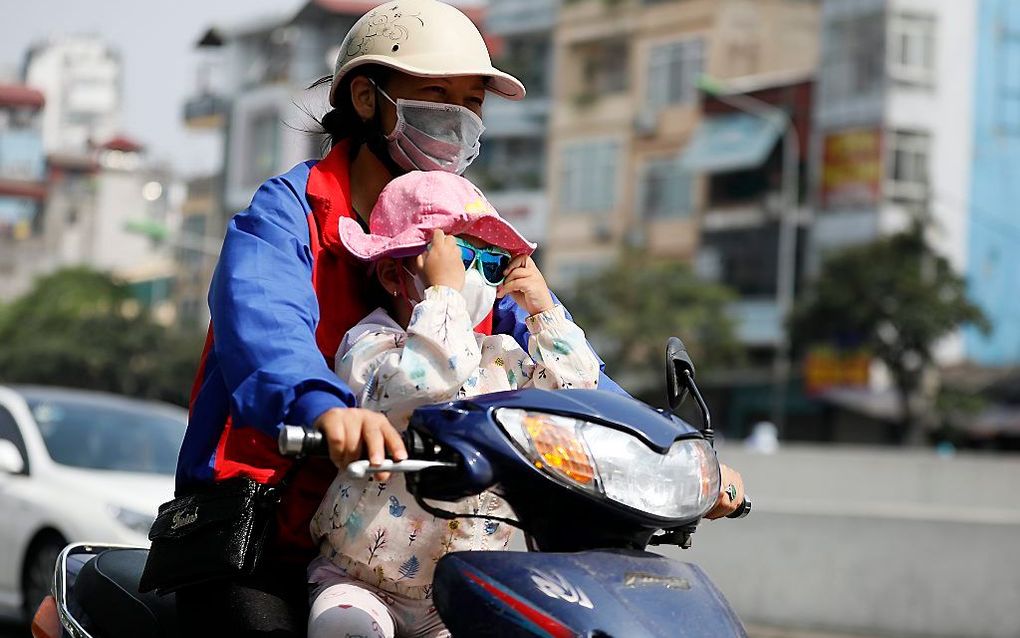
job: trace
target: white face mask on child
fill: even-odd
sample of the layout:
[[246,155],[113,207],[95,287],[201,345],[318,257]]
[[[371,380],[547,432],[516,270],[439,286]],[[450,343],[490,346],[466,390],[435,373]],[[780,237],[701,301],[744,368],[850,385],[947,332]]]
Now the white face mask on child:
[[467,310],[473,326],[477,326],[493,309],[496,299],[496,287],[487,283],[482,274],[477,268],[471,268],[466,272],[464,285],[461,291],[467,305]]
[[[460,292],[466,301],[467,310],[472,326],[476,326],[484,320],[493,309],[496,299],[496,287],[487,283],[481,273],[475,267],[466,272],[464,284]],[[425,298],[425,286],[420,276],[412,274],[405,266],[405,271],[411,275],[419,301]],[[411,303],[416,303],[414,299]]]

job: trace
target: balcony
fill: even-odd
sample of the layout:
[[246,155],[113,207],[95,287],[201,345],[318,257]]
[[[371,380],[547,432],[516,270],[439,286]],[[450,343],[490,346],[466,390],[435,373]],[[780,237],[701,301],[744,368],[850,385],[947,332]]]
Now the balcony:
[[222,128],[225,124],[229,108],[228,100],[213,94],[203,94],[189,99],[185,102],[183,115],[185,124],[190,128],[196,130],[206,130]]

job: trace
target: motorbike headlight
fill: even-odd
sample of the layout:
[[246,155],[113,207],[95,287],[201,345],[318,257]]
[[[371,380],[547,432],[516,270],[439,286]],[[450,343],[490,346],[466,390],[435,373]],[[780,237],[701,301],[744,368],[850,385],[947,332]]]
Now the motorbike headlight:
[[154,516],[133,510],[115,506],[110,506],[109,510],[115,519],[122,525],[136,533],[146,536],[154,520]]
[[502,407],[495,412],[496,419],[534,465],[559,480],[649,514],[663,518],[688,520],[702,516],[717,502],[720,485],[720,468],[714,452],[706,440],[700,439],[676,441],[664,455],[654,451],[634,436],[602,425],[569,417]]

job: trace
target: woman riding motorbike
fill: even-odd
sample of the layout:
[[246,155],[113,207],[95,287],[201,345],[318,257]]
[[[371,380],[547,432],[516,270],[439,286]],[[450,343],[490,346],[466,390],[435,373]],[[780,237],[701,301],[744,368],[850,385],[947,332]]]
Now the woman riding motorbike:
[[[353,218],[364,226],[380,192],[391,179],[411,170],[441,170],[461,174],[479,153],[482,109],[487,91],[518,101],[526,92],[519,80],[493,67],[481,33],[460,10],[436,0],[395,0],[367,12],[344,38],[331,83],[330,106],[321,123],[331,139],[331,150],[322,160],[305,162],[260,186],[249,207],[230,220],[210,291],[211,327],[193,388],[189,425],[180,456],[177,477],[178,497],[210,484],[242,476],[266,484],[279,483],[293,463],[277,452],[275,438],[281,423],[308,424],[325,433],[333,463],[307,459],[289,481],[276,512],[276,525],[256,574],[178,590],[178,612],[190,635],[301,636],[305,632],[307,597],[304,568],[315,552],[307,526],[338,467],[363,456],[378,465],[388,453],[394,459],[407,458],[401,439],[382,414],[356,408],[354,394],[333,373],[330,365],[343,334],[378,305],[375,279],[345,251],[338,237],[339,218]],[[506,295],[476,329],[484,334],[509,334],[527,347],[526,313]],[[733,486],[709,517],[720,517],[734,510],[744,496],[739,474],[725,468],[723,485]],[[602,373],[599,388],[623,391]]]

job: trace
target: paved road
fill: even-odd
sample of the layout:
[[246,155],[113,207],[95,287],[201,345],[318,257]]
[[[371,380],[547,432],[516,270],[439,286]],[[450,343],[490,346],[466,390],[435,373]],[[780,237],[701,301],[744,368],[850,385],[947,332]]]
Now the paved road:
[[747,628],[750,638],[880,638],[876,636],[861,634],[852,634],[834,633],[800,630],[793,630],[756,626],[748,626]]

